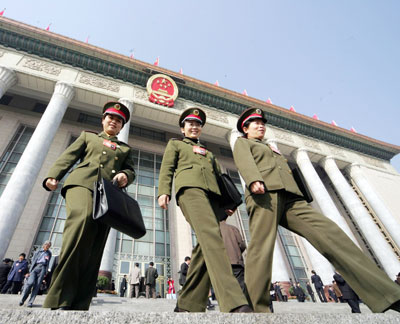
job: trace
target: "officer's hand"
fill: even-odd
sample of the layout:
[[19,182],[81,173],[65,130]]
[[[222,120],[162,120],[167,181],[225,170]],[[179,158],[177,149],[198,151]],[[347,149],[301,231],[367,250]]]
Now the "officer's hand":
[[45,183],[47,188],[48,188],[52,191],[56,190],[58,185],[59,181],[53,178],[48,178]]
[[121,172],[114,176],[113,180],[117,181],[119,187],[121,188],[126,187],[126,186],[128,183],[128,179],[125,173]]
[[168,209],[169,200],[169,196],[166,194],[162,194],[164,195],[159,196],[158,201],[159,206],[163,209]]
[[250,186],[250,191],[255,194],[264,194],[265,192],[265,188],[263,182],[258,181],[254,181]]
[[226,215],[230,216],[237,210],[235,209],[236,210],[227,209],[225,211]]

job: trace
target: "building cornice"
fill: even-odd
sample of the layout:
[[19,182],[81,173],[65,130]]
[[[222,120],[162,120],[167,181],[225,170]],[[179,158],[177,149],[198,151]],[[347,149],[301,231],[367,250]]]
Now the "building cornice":
[[268,123],[274,126],[332,144],[385,160],[389,160],[395,155],[400,153],[400,147],[373,139],[363,135],[354,133],[300,114],[291,112],[284,108],[269,104],[254,98],[244,96],[232,91],[225,89],[164,69],[115,53],[81,42],[6,18],[0,16],[0,45],[72,66],[137,85],[145,88],[148,78],[154,73],[164,73],[174,78],[178,85],[181,98],[209,106],[238,115],[247,107],[256,105],[264,109],[268,117]]

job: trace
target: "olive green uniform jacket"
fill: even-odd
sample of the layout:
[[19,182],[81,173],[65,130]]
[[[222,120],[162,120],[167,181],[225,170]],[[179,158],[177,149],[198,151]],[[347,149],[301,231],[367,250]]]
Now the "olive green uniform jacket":
[[[177,139],[171,139],[168,144],[165,150],[160,171],[159,180],[158,196],[165,194],[171,197],[171,192],[173,177],[175,172],[175,190],[177,197],[183,188],[187,187],[198,188],[220,195],[220,190],[218,186],[217,179],[220,173],[220,167],[213,154],[209,151],[201,144],[197,144],[187,138],[181,140]],[[194,153],[195,147],[200,147],[205,150],[205,155]]]
[[246,184],[246,196],[250,195],[249,187],[253,182],[258,181],[263,182],[267,191],[278,190],[283,189],[294,194],[302,197],[302,194],[295,181],[292,175],[292,171],[288,165],[286,160],[283,156],[276,153],[266,144],[257,139],[238,138],[235,144],[234,151],[234,156],[235,162]]
[[[46,190],[50,190],[45,185],[47,178],[53,178],[60,181],[65,175],[74,165],[79,159],[80,162],[67,178],[61,191],[64,198],[67,188],[74,186],[81,186],[93,191],[94,183],[97,179],[99,168],[101,171],[101,176],[109,181],[118,173],[122,172],[126,174],[128,178],[128,185],[133,182],[135,175],[133,158],[133,154],[130,146],[118,140],[117,136],[109,137],[103,132],[98,134],[90,132],[83,131],[76,141],[69,146],[57,160],[49,171],[47,177],[43,183]],[[115,144],[115,150],[103,144],[105,140]]]

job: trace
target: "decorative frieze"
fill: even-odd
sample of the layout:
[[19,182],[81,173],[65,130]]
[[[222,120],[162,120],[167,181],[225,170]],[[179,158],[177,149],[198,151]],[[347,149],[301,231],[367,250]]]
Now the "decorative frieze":
[[219,112],[209,109],[201,107],[199,108],[203,109],[206,112],[207,118],[211,119],[224,123],[228,123],[228,119],[224,114],[223,112]]
[[46,73],[52,75],[58,76],[61,72],[62,69],[59,66],[42,61],[35,59],[31,58],[27,58],[24,62],[23,67],[26,67],[33,70]]
[[283,140],[289,142],[294,143],[294,140],[292,135],[287,133],[281,132],[274,130],[273,129],[274,134],[277,139]]
[[317,142],[307,139],[303,139],[303,142],[305,146],[316,150],[321,150],[320,146]]
[[147,102],[148,98],[148,95],[146,91],[139,89],[135,89],[135,92],[134,97],[137,99],[142,100],[146,100]]
[[330,147],[330,150],[332,154],[333,155],[335,156],[346,157],[346,156],[343,150],[340,149],[336,147]]
[[95,87],[107,90],[114,92],[119,92],[120,90],[120,86],[118,83],[114,82],[113,81],[87,74],[81,74],[79,80],[80,83],[86,84]]
[[367,157],[363,157],[364,161],[368,164],[378,168],[383,168],[383,169],[385,168],[383,163],[377,160]]

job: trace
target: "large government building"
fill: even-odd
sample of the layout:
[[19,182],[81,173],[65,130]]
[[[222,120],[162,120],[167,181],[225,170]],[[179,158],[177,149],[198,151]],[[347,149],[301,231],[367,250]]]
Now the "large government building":
[[[101,271],[112,275],[117,286],[123,275],[128,274],[136,261],[140,264],[143,273],[151,260],[158,268],[157,291],[164,297],[167,277],[172,276],[177,284],[180,265],[196,243],[196,238],[174,200],[166,212],[157,206],[158,179],[163,153],[169,139],[181,136],[178,126],[179,115],[186,108],[196,106],[207,111],[207,123],[203,130],[202,139],[219,160],[224,170],[231,175],[242,193],[243,185],[232,158],[232,146],[239,135],[235,129],[238,116],[246,107],[256,106],[264,110],[268,118],[266,142],[277,146],[293,168],[297,167],[303,175],[314,198],[312,206],[337,223],[364,252],[393,279],[400,269],[400,175],[390,163],[390,159],[400,152],[400,147],[379,141],[297,113],[196,79],[0,16],[0,257],[17,258],[22,251],[30,255],[46,240],[51,240],[53,255],[59,254],[66,214],[60,191],[48,192],[42,188],[42,182],[50,167],[70,143],[79,136],[82,130],[101,131],[101,109],[105,102],[115,100],[122,102],[131,110],[131,119],[120,134],[120,138],[134,148],[136,179],[127,191],[139,202],[147,229],[147,235],[136,240],[113,230],[110,234],[102,260]],[[326,284],[332,281],[333,267],[306,240],[280,227],[274,256],[273,281],[289,282],[294,281],[305,282],[314,268]],[[249,218],[244,203],[228,221],[237,226],[248,243],[251,239],[249,232]]]

